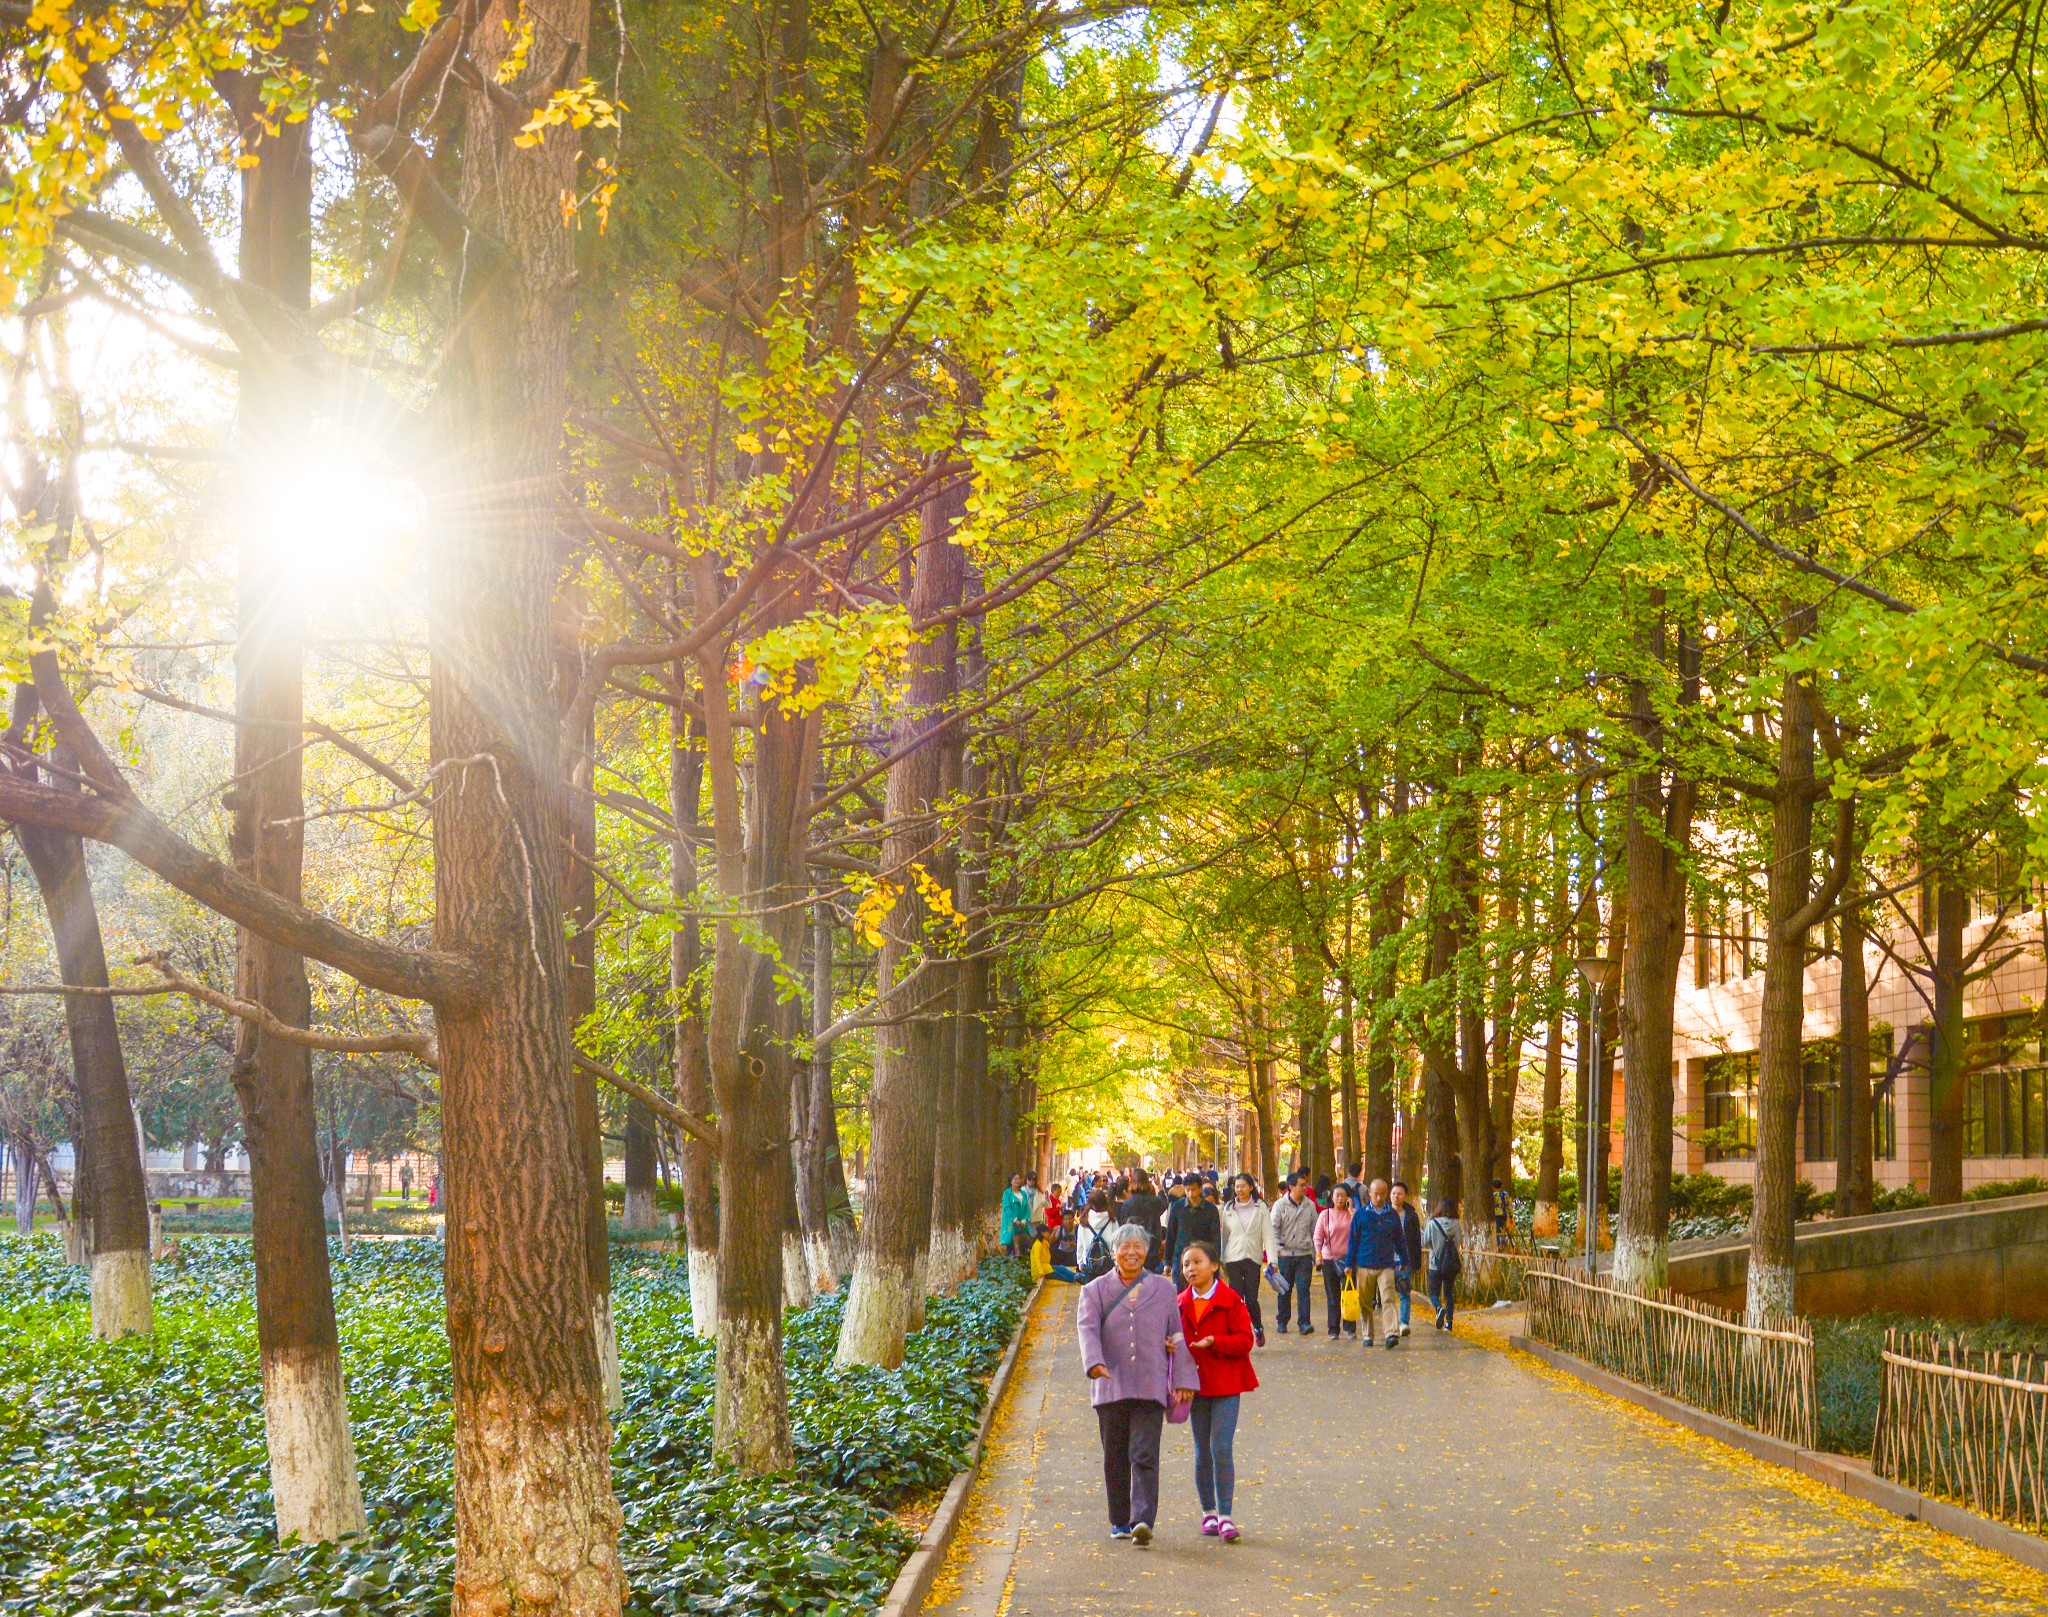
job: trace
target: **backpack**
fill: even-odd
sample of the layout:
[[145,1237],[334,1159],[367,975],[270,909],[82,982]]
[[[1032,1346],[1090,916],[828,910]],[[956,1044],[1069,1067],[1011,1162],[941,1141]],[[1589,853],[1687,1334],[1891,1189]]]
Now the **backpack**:
[[[1431,1272],[1446,1282],[1455,1281],[1462,1271],[1462,1260],[1456,1236],[1446,1227],[1443,1232],[1446,1238],[1444,1244],[1439,1248]],[[1441,1223],[1440,1219],[1432,1218],[1432,1225]]]
[[1095,1230],[1087,1262],[1081,1271],[1083,1281],[1096,1279],[1110,1270],[1113,1255],[1105,1238],[1109,1230],[1115,1224],[1113,1219],[1099,1230]]

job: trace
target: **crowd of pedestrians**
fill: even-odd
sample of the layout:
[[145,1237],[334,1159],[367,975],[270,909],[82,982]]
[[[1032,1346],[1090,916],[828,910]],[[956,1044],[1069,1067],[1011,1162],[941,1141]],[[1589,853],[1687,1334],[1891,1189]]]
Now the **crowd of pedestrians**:
[[[1224,1178],[1212,1167],[1155,1181],[1147,1172],[1076,1171],[1069,1182],[1041,1190],[1036,1173],[1016,1174],[1002,1200],[1004,1246],[1030,1259],[1035,1273],[1081,1285],[1078,1311],[1080,1351],[1099,1425],[1111,1538],[1141,1547],[1151,1544],[1158,1520],[1160,1439],[1166,1421],[1191,1423],[1203,1534],[1234,1542],[1234,1447],[1242,1398],[1259,1386],[1251,1355],[1267,1343],[1261,1280],[1275,1293],[1274,1332],[1313,1337],[1314,1278],[1321,1276],[1327,1338],[1397,1349],[1411,1330],[1415,1281],[1420,1275],[1437,1331],[1453,1332],[1464,1232],[1454,1199],[1442,1199],[1425,1217],[1399,1179],[1363,1181],[1356,1162],[1344,1179],[1314,1183],[1305,1171],[1290,1175],[1269,1202],[1249,1172]],[[1512,1203],[1496,1181],[1490,1207],[1498,1233],[1509,1233]]]

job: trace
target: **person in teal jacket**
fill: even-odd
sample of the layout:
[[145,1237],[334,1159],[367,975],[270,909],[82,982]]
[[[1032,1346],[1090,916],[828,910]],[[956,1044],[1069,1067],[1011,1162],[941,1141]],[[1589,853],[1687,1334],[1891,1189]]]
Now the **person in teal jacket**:
[[1009,1186],[1002,1195],[999,1235],[999,1245],[1021,1257],[1027,1256],[1031,1229],[1031,1200],[1022,1173],[1012,1175]]

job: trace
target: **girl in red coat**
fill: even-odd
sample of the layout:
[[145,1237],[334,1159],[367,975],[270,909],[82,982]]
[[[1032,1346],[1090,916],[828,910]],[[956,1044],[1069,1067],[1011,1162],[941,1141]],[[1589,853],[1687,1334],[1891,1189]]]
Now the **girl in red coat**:
[[1196,1482],[1203,1512],[1202,1533],[1235,1542],[1240,1534],[1231,1517],[1234,1482],[1234,1441],[1241,1395],[1259,1386],[1251,1361],[1255,1333],[1244,1299],[1222,1280],[1219,1256],[1210,1242],[1196,1241],[1182,1253],[1182,1270],[1188,1284],[1179,1297],[1183,1334],[1198,1368],[1200,1385],[1190,1413],[1196,1451]]

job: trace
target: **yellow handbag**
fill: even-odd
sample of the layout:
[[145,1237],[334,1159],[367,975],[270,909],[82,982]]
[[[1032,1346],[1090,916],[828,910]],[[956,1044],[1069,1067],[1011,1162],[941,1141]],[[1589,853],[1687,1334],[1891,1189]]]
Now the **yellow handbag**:
[[1358,1323],[1362,1316],[1362,1305],[1355,1277],[1347,1272],[1340,1296],[1340,1311],[1343,1321],[1349,1323]]

